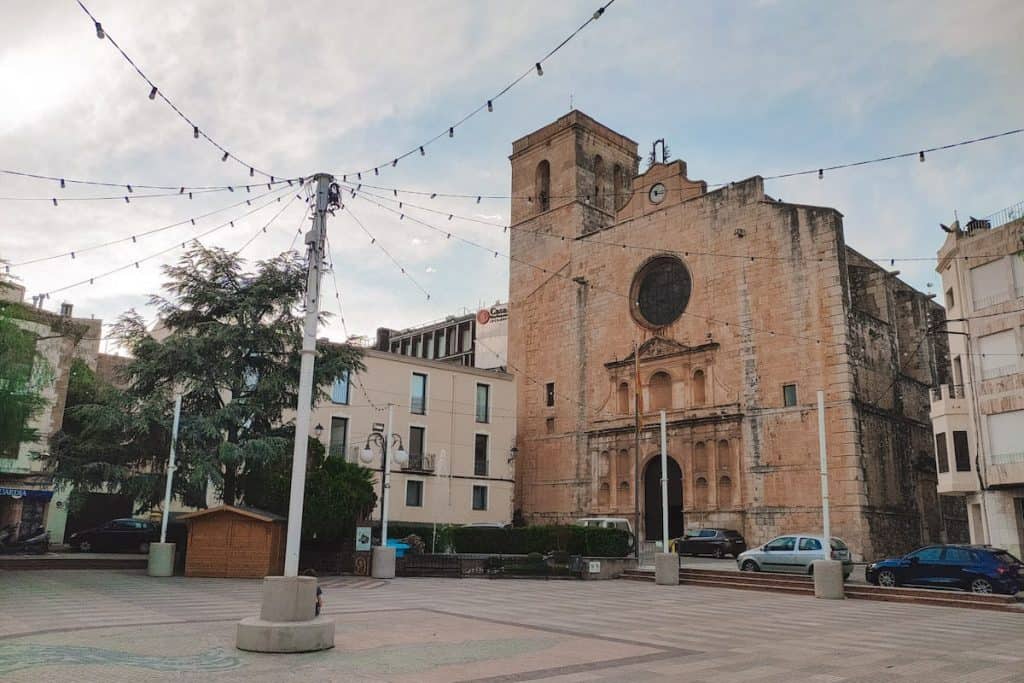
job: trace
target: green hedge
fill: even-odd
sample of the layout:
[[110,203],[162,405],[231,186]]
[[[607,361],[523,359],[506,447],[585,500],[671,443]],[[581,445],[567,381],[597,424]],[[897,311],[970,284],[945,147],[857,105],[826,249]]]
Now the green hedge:
[[456,552],[467,553],[512,554],[546,553],[554,551],[563,551],[570,554],[597,557],[621,557],[627,555],[632,547],[632,536],[624,530],[574,526],[531,526],[505,529],[482,527],[457,527],[452,529],[451,536]]

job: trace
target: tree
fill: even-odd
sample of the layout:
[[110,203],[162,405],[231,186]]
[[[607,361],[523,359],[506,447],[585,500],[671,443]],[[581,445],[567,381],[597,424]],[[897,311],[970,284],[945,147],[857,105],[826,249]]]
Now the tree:
[[42,395],[43,389],[53,380],[49,366],[36,350],[37,336],[17,324],[19,310],[25,308],[19,304],[0,304],[0,457],[16,458],[21,444],[25,442],[36,442],[39,437],[38,431],[31,426],[31,420],[43,410],[49,401]]
[[[56,479],[74,486],[95,484],[102,476],[107,487],[135,496],[138,509],[153,507],[162,500],[174,390],[183,392],[175,492],[187,498],[197,498],[211,480],[226,504],[234,504],[244,492],[247,473],[289,459],[295,426],[284,422],[284,413],[296,407],[302,330],[301,302],[307,273],[303,259],[291,251],[255,265],[255,272],[245,272],[240,256],[222,249],[197,246],[188,251],[176,265],[165,266],[167,296],[150,297],[158,312],[158,323],[152,332],[138,313],[130,310],[119,319],[113,333],[132,357],[121,370],[127,389],[102,395],[103,400],[74,407],[69,416],[84,423],[82,431],[73,439],[57,434],[51,452]],[[320,387],[347,372],[362,370],[359,350],[350,346],[318,344],[314,378],[314,402],[326,397]]]

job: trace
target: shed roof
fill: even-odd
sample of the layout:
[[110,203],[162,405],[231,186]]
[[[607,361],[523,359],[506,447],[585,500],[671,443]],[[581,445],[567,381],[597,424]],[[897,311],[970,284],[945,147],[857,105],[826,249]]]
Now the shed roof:
[[275,522],[286,521],[285,517],[266,511],[250,507],[242,506],[221,505],[219,506],[182,515],[177,518],[179,520],[191,520],[200,517],[221,512],[230,512],[268,522]]

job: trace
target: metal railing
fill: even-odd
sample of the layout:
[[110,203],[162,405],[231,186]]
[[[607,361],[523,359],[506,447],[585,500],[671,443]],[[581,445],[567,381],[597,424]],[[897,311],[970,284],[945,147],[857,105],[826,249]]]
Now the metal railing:
[[1024,200],[994,213],[984,218],[990,222],[992,229],[1019,219],[1024,218]]
[[408,463],[401,469],[424,472],[433,472],[435,469],[435,462],[434,454],[409,454],[409,458]]

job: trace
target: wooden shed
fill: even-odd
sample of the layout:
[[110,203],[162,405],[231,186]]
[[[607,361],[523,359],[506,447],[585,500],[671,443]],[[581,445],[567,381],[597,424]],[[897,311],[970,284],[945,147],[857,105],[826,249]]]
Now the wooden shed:
[[285,517],[248,507],[222,505],[217,507],[182,515],[178,519],[187,523],[189,527],[185,575],[199,577],[258,578],[283,574],[286,537]]

